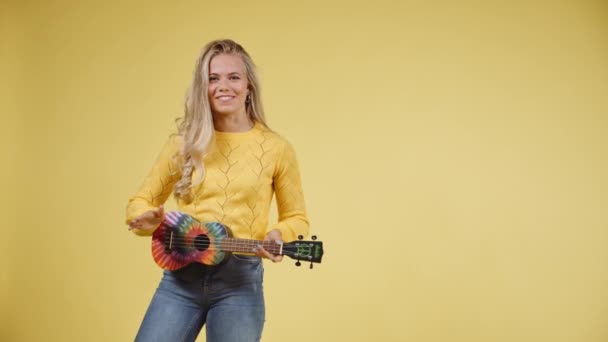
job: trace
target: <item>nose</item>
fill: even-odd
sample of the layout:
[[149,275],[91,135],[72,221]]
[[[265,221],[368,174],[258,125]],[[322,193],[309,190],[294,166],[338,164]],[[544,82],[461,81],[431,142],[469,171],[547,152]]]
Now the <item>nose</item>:
[[221,92],[225,92],[229,90],[227,85],[227,81],[225,80],[221,80],[221,78],[218,82],[217,87],[217,91]]

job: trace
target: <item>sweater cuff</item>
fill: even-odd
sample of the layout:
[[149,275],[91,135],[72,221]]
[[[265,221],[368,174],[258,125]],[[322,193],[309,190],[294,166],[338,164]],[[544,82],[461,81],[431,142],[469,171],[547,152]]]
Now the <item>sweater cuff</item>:
[[278,225],[273,227],[269,230],[278,229],[281,233],[281,237],[283,242],[289,242],[293,241],[297,239],[297,233],[292,229],[288,226],[284,225]]

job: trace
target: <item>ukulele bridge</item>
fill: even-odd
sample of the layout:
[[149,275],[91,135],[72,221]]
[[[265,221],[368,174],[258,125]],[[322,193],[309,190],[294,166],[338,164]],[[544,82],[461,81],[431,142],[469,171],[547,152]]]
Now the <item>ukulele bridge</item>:
[[170,253],[174,248],[174,233],[173,231],[168,229],[168,230],[165,231],[165,253]]

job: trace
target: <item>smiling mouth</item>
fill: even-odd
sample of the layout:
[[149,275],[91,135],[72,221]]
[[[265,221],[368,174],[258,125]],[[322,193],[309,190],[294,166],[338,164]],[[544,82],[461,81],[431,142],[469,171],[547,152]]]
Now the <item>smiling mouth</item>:
[[234,96],[229,96],[225,95],[227,96],[219,96],[215,98],[221,101],[226,101],[230,100],[234,98]]

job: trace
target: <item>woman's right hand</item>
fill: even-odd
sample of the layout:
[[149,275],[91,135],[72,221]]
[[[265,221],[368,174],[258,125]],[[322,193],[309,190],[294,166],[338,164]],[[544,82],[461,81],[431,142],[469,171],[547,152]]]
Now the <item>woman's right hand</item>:
[[136,218],[129,222],[129,230],[135,229],[144,230],[151,230],[155,229],[160,225],[164,218],[164,208],[162,204],[157,210],[152,210],[148,211]]

